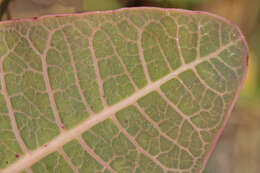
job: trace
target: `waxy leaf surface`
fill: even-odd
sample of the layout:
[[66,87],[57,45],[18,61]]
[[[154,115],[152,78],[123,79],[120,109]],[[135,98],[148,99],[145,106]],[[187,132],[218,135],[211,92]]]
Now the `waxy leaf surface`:
[[150,8],[134,8],[111,11],[54,16],[3,22],[0,23],[0,173],[26,172],[31,173],[148,173],[201,173],[227,121],[240,90],[247,71],[247,48],[244,38],[237,27],[224,19],[204,12],[195,12],[182,10]]

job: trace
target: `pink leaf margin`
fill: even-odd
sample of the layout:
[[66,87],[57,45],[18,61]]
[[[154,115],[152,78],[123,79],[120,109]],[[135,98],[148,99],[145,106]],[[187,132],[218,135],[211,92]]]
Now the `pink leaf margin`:
[[247,76],[248,70],[249,52],[249,48],[244,35],[242,33],[238,25],[227,19],[223,17],[209,12],[203,11],[196,11],[181,9],[169,8],[147,7],[134,7],[130,8],[122,8],[114,10],[99,11],[95,11],[79,13],[57,14],[53,14],[36,17],[30,18],[16,19],[12,20],[2,21],[1,20],[0,25],[3,24],[18,23],[26,21],[32,22],[33,21],[40,20],[45,18],[56,17],[76,16],[89,15],[100,14],[115,13],[121,11],[140,10],[145,9],[156,10],[160,10],[180,12],[184,13],[197,15],[200,14],[211,16],[233,26],[238,32],[246,50],[246,54],[245,61],[246,66],[240,85],[237,90],[232,103],[228,111],[222,126],[216,136],[204,161],[201,169],[200,172],[201,173],[203,172],[210,157],[216,146],[216,145],[220,138],[228,121],[229,120],[233,109],[237,101],[244,84]]

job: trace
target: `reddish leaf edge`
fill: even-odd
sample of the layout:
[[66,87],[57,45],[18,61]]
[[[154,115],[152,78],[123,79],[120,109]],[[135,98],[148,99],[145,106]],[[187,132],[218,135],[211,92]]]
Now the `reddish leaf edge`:
[[223,124],[220,129],[216,136],[204,161],[201,168],[200,173],[203,173],[204,170],[210,157],[216,146],[230,118],[233,109],[236,103],[246,80],[247,75],[248,71],[249,51],[249,48],[246,40],[245,37],[240,29],[237,24],[234,23],[230,20],[216,14],[211,13],[206,11],[195,11],[183,9],[169,8],[147,7],[132,7],[130,8],[122,8],[114,10],[96,11],[78,13],[56,14],[45,15],[37,17],[27,18],[16,19],[4,21],[0,21],[0,25],[3,24],[18,23],[26,21],[32,22],[33,21],[40,20],[45,18],[56,17],[76,16],[87,15],[100,14],[113,13],[121,11],[135,10],[142,9],[158,10],[163,11],[172,11],[179,12],[196,15],[197,14],[201,14],[211,16],[233,26],[238,32],[241,39],[246,50],[246,55],[245,60],[246,68],[243,75],[240,85],[237,90],[232,103],[225,117]]

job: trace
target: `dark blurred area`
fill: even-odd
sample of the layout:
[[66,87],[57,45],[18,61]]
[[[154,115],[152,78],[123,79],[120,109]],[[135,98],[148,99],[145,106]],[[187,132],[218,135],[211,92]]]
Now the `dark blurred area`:
[[249,71],[245,86],[244,87],[230,119],[218,144],[208,163],[205,173],[260,173],[260,0],[0,0],[1,5],[0,11],[0,15],[3,14],[1,20],[7,20],[19,18],[27,18],[49,14],[82,12],[86,11],[107,10],[126,7],[149,6],[168,8],[181,8],[193,10],[199,10],[211,12],[227,18],[240,27],[245,36],[250,48]]

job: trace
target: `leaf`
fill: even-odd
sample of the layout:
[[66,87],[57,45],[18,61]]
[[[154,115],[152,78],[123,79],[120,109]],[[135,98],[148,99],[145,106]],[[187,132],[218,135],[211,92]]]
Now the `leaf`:
[[38,19],[30,19],[2,22],[0,26],[0,85],[0,172],[6,173],[23,172],[82,172],[87,173],[102,172],[109,173],[142,172],[193,173],[202,172],[209,157],[229,117],[246,75],[248,51],[244,38],[237,27],[224,19],[208,13],[171,9],[145,8],[132,8],[113,11],[42,17]]

